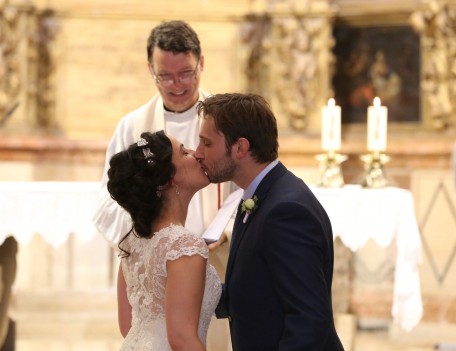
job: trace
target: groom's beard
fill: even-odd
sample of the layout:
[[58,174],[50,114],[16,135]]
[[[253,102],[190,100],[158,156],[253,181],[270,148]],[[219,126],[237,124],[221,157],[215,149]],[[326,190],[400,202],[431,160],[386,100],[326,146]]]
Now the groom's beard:
[[220,183],[232,180],[234,176],[236,168],[237,167],[234,161],[230,157],[226,157],[221,160],[215,163],[211,167],[207,167],[206,170],[208,176],[211,183]]

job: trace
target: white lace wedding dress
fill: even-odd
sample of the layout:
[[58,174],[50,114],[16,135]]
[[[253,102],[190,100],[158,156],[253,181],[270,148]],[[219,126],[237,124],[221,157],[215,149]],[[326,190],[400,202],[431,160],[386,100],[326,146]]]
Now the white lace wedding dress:
[[[130,257],[122,259],[122,268],[127,286],[128,299],[132,308],[132,326],[122,345],[121,350],[150,351],[162,351],[171,350],[167,339],[164,304],[166,280],[167,275],[166,264],[167,260],[174,260],[186,255],[192,255],[197,254],[207,259],[209,254],[208,249],[203,239],[180,226],[171,225],[156,233],[151,239],[139,238],[132,234],[123,242],[122,247],[130,253]],[[198,329],[198,335],[203,344],[206,345],[206,337],[210,321],[219,300],[221,292],[221,282],[213,266],[207,263],[206,270],[206,282]]]

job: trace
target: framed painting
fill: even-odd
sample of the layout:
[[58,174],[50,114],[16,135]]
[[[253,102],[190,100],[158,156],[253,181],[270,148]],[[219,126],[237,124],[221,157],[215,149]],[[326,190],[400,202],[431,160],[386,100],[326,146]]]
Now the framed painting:
[[367,122],[367,107],[373,104],[373,98],[379,97],[382,105],[388,107],[388,121],[401,123],[406,122],[421,123],[420,84],[420,36],[409,26],[358,26],[343,24],[337,24],[332,28],[335,41],[333,52],[336,59],[335,70],[332,81],[336,103],[342,107],[342,123],[346,124]]

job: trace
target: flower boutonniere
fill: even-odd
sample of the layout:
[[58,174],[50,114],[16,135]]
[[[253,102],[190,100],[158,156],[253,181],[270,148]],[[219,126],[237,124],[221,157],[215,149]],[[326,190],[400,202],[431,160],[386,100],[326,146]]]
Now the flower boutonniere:
[[244,200],[241,206],[241,213],[245,213],[243,220],[243,223],[246,223],[247,220],[250,215],[256,210],[258,206],[257,201],[258,203],[258,199],[256,195],[251,198]]

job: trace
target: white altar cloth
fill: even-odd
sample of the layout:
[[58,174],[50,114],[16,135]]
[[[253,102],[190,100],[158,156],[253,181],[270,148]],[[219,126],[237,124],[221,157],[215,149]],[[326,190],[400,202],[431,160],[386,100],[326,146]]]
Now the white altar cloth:
[[64,243],[68,238],[70,234],[75,234],[79,239],[87,241],[93,238],[97,231],[92,223],[92,219],[97,201],[100,186],[100,182],[0,182],[0,245],[9,236],[14,236],[19,243],[28,243],[34,234],[39,234],[52,246],[57,247]]
[[[394,291],[392,314],[395,321],[406,330],[411,330],[421,319],[423,310],[420,290],[419,267],[422,259],[421,252],[421,241],[414,211],[413,195],[407,190],[392,187],[381,189],[365,189],[355,185],[347,185],[339,189],[330,189],[315,187],[311,188],[328,213],[333,227],[334,237],[339,236],[345,245],[354,251],[364,246],[368,239],[372,238],[380,247],[388,247],[395,239],[396,251],[396,259]],[[39,234],[52,246],[57,247],[64,243],[72,233],[82,240],[90,240],[98,233],[91,220],[97,204],[100,182],[0,182],[0,245],[9,236],[13,236],[21,243],[28,243],[34,234]]]
[[379,246],[385,248],[391,245],[395,245],[396,253],[392,315],[395,321],[404,329],[409,331],[419,323],[423,313],[420,284],[419,267],[422,261],[422,250],[420,234],[414,210],[414,201],[410,191],[403,189],[391,187],[380,189],[368,189],[355,185],[347,185],[339,189],[310,187],[327,212],[332,224],[334,237],[339,237],[345,245],[353,251],[355,251],[364,246],[369,239],[373,239]]

